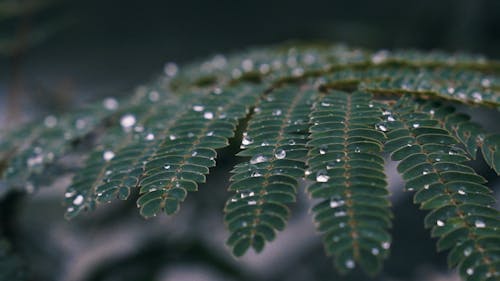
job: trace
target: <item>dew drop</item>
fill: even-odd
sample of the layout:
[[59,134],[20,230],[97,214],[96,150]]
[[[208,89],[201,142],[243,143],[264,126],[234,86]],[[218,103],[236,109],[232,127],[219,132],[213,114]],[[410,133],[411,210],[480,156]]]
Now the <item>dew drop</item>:
[[485,222],[480,220],[476,220],[474,223],[474,225],[478,228],[485,228],[486,226]]
[[375,128],[380,131],[385,132],[389,131],[388,130],[388,129],[384,123],[379,123],[375,125]]
[[328,146],[326,145],[321,145],[319,148],[319,152],[321,155],[326,154],[328,150]]
[[311,170],[307,169],[307,171],[306,169],[304,173],[305,175],[306,176],[307,176],[311,174],[312,173]]
[[172,77],[176,75],[178,71],[178,67],[176,63],[172,62],[169,62],[165,64],[164,69],[165,74],[169,77]]
[[442,227],[446,224],[442,221],[441,220],[437,220],[436,223],[437,226]]
[[169,135],[169,139],[172,140],[178,139],[177,138],[177,136],[175,135]]
[[169,165],[165,165],[164,168],[166,170],[168,170],[172,167]]
[[206,133],[206,136],[213,136],[214,135],[214,131],[210,131]]
[[412,127],[414,128],[418,128],[421,126],[419,125],[421,124],[416,123],[412,124]]
[[375,255],[379,255],[380,252],[378,248],[372,248],[371,251],[372,254]]
[[112,151],[107,150],[103,152],[103,158],[105,161],[109,161],[113,159],[115,155],[116,154]]
[[110,97],[103,99],[103,105],[105,109],[110,110],[115,110],[117,109],[119,105],[118,101],[114,98]]
[[277,149],[274,156],[275,156],[276,159],[284,159],[286,156],[286,152],[285,150],[280,148],[281,149]]
[[148,133],[145,138],[145,139],[149,141],[154,140],[155,136],[154,134],[150,133]]
[[472,249],[470,248],[466,248],[463,252],[464,256],[466,256],[466,257],[470,255],[472,253]]
[[83,203],[84,199],[85,198],[81,195],[78,195],[78,197],[77,195],[73,201],[73,204],[76,205],[81,205]]
[[125,129],[128,129],[135,125],[136,121],[136,119],[134,115],[130,114],[127,114],[121,117],[120,122],[121,126]]
[[469,275],[473,275],[474,273],[474,269],[472,268],[468,268],[466,271],[467,274]]
[[358,147],[356,147],[354,151],[354,152],[359,153],[361,152],[361,149]]
[[251,177],[259,177],[263,175],[257,171],[253,171],[251,174]]
[[349,261],[348,259],[345,263],[345,266],[350,269],[352,269],[356,266],[355,265],[354,261],[349,259]]
[[381,245],[382,248],[386,250],[389,249],[391,245],[390,242],[383,242]]
[[272,115],[275,116],[280,116],[282,114],[282,110],[280,109],[276,109],[272,111]]
[[52,115],[48,115],[50,116],[45,117],[44,121],[44,125],[48,128],[54,128],[57,124],[58,121],[56,117]]
[[464,190],[460,189],[459,191],[458,189],[458,194],[462,195],[466,195],[466,192]]
[[387,116],[386,120],[389,122],[394,122],[395,120],[395,119],[392,115],[388,115],[390,116]]
[[256,205],[257,203],[258,202],[254,200],[250,200],[249,202],[248,200],[248,205]]
[[208,112],[204,112],[203,116],[204,118],[209,120],[214,118],[214,114],[212,112],[206,111]]
[[482,95],[480,95],[482,94],[478,92],[474,92],[472,95],[473,98],[475,102],[481,102],[483,99]]
[[429,184],[425,184],[423,188],[427,190],[428,190],[430,185]]
[[204,106],[200,105],[193,105],[193,110],[197,112],[200,112],[204,110]]
[[319,170],[316,175],[316,181],[319,182],[327,182],[329,179],[330,178],[325,170]]
[[250,137],[246,135],[245,135],[242,140],[242,145],[245,146],[249,145],[253,143],[253,139]]
[[76,194],[75,191],[70,191],[72,192],[69,191],[64,194],[65,198],[69,198],[75,195]]
[[250,163],[251,164],[255,164],[265,162],[269,159],[263,155],[259,154],[258,154],[256,155],[255,155],[251,158]]
[[197,151],[193,151],[191,154],[192,157],[194,157],[198,155],[198,152]]
[[481,85],[486,88],[490,87],[491,85],[491,80],[486,78],[485,78],[481,80]]
[[330,208],[336,208],[344,205],[345,203],[345,201],[337,198],[331,198],[330,203]]

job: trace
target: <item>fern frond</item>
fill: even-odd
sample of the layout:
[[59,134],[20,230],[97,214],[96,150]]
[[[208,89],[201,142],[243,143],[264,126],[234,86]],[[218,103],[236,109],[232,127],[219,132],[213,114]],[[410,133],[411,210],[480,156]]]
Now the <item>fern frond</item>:
[[495,202],[490,190],[482,185],[487,181],[464,163],[468,158],[465,152],[458,147],[458,142],[448,131],[441,128],[428,112],[421,112],[417,110],[418,104],[409,98],[404,98],[392,108],[391,121],[386,123],[390,130],[387,134],[388,138],[386,148],[391,154],[393,160],[400,161],[397,168],[406,182],[406,190],[416,191],[414,202],[420,204],[422,209],[432,211],[425,217],[425,226],[432,229],[432,236],[440,238],[437,244],[439,251],[450,249],[449,262],[450,266],[458,266],[461,275],[467,280],[493,280],[498,277],[500,270],[500,257],[496,248],[492,247],[485,248],[484,244],[493,241],[500,241],[500,234],[497,230],[500,225],[500,213],[492,207]]
[[312,123],[309,147],[307,179],[315,181],[308,189],[312,197],[322,199],[313,209],[319,230],[325,233],[324,242],[327,253],[335,256],[335,265],[342,273],[351,270],[358,264],[368,273],[373,274],[381,269],[383,258],[387,256],[391,239],[387,229],[391,227],[391,213],[389,206],[387,185],[384,172],[384,161],[380,154],[385,135],[376,129],[381,120],[381,111],[372,102],[372,96],[366,93],[358,92],[351,93],[332,91],[317,101],[311,116]]
[[234,256],[241,256],[252,246],[257,253],[263,250],[266,241],[272,241],[275,237],[277,231],[284,229],[289,212],[285,204],[295,202],[298,182],[304,175],[304,161],[307,151],[305,147],[308,131],[308,114],[310,113],[315,92],[310,87],[299,89],[292,86],[287,86],[270,92],[257,106],[242,141],[243,150],[237,155],[252,157],[249,161],[237,165],[232,172],[230,191],[237,192],[227,202],[225,208],[225,220],[231,235],[226,243],[233,248]]

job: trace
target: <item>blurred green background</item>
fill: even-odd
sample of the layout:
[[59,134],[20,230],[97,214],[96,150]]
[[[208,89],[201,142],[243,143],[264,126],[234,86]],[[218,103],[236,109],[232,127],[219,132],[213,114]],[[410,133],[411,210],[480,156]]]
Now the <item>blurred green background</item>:
[[[452,52],[461,51],[484,54],[491,58],[500,59],[500,1],[493,0],[347,1],[256,0],[252,1],[170,1],[96,0],[50,1],[43,7],[44,0],[0,0],[0,125],[4,127],[49,113],[62,113],[104,97],[130,95],[136,86],[146,83],[161,73],[166,62],[175,62],[180,65],[220,53],[230,53],[251,47],[293,41],[339,42],[354,46],[376,49],[415,48],[425,50],[439,49]],[[28,280],[208,280],[459,280],[455,273],[446,269],[446,255],[435,253],[435,243],[423,227],[423,213],[412,205],[410,195],[397,192],[401,181],[396,177],[391,177],[395,215],[392,252],[380,277],[370,278],[359,273],[341,277],[334,272],[331,260],[325,257],[321,242],[307,213],[310,204],[302,192],[288,228],[259,256],[251,254],[240,260],[233,259],[224,245],[227,235],[222,222],[222,209],[225,201],[228,172],[236,160],[229,156],[239,149],[234,145],[221,152],[220,167],[208,177],[209,184],[200,187],[200,192],[190,195],[179,214],[173,218],[161,217],[146,222],[138,216],[133,200],[101,207],[95,212],[71,222],[63,220],[62,196],[70,175],[64,176],[54,185],[28,197],[13,193],[0,201],[3,232],[12,240],[13,247],[26,263]],[[498,186],[498,181],[489,174],[484,175],[493,179],[490,186]],[[498,112],[489,112],[490,116],[498,117]]]

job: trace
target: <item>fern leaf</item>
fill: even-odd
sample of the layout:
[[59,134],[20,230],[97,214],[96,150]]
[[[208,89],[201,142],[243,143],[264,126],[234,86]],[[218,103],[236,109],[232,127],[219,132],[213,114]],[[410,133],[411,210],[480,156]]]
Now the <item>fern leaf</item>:
[[468,159],[466,153],[458,147],[458,141],[446,130],[442,129],[429,113],[416,111],[417,105],[412,99],[404,98],[393,108],[392,121],[386,123],[390,130],[387,134],[388,140],[386,147],[395,161],[400,161],[398,169],[406,182],[406,190],[416,191],[414,202],[421,204],[421,209],[432,210],[425,218],[425,226],[432,229],[432,237],[439,237],[438,246],[439,251],[450,249],[449,262],[450,266],[458,266],[461,275],[467,280],[490,280],[498,277],[500,273],[498,250],[493,247],[485,248],[483,244],[489,241],[498,241],[500,236],[497,230],[500,225],[500,213],[491,206],[495,203],[490,190],[484,186],[485,179],[475,173],[473,169],[465,165],[464,161]]
[[235,256],[242,256],[251,246],[257,253],[263,250],[266,241],[272,241],[276,235],[276,231],[283,230],[285,226],[289,212],[285,204],[295,202],[298,180],[304,176],[304,158],[307,152],[305,146],[308,130],[308,115],[311,109],[313,96],[315,92],[309,89],[300,89],[288,86],[283,88],[276,89],[265,97],[254,110],[254,114],[242,141],[242,150],[238,156],[252,156],[250,160],[236,166],[233,171],[234,175],[231,178],[232,183],[228,190],[237,192],[227,202],[225,208],[225,221],[231,234],[227,241],[228,245],[232,247]]
[[188,191],[196,191],[198,183],[205,183],[205,176],[208,172],[208,168],[215,166],[216,149],[228,146],[228,138],[233,137],[238,121],[247,114],[250,106],[254,104],[262,92],[259,87],[240,87],[228,88],[221,92],[217,90],[207,97],[202,99],[180,117],[176,119],[175,123],[168,131],[170,135],[159,143],[157,148],[147,159],[137,184],[140,189],[141,196],[137,202],[143,216],[148,217],[154,216],[163,210],[168,214],[176,213],[182,200],[183,201]]
[[478,150],[480,149],[487,164],[499,174],[500,174],[500,153],[498,150],[500,147],[500,136],[496,134],[490,134],[477,123],[470,121],[470,116],[465,114],[455,113],[455,109],[451,106],[444,106],[440,103],[436,102],[425,102],[419,101],[423,104],[418,108],[423,111],[429,112],[432,118],[437,120],[441,126],[451,132],[461,143],[472,158],[475,159]]
[[334,91],[319,99],[311,116],[311,121],[314,125],[310,129],[309,153],[307,178],[316,182],[307,188],[312,197],[322,199],[313,209],[319,230],[324,233],[324,244],[329,255],[334,255],[336,267],[342,272],[351,271],[358,263],[367,273],[374,274],[381,269],[383,258],[387,256],[391,238],[387,230],[391,225],[387,185],[384,172],[384,161],[380,154],[385,136],[382,132],[376,130],[376,126],[380,121],[380,110],[373,105],[371,95],[361,92],[349,93]]

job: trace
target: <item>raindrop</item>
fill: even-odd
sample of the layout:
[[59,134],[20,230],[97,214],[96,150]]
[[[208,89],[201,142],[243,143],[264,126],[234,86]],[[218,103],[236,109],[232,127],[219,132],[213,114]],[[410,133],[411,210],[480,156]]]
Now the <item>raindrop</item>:
[[329,179],[329,177],[326,171],[324,170],[319,170],[316,175],[316,181],[319,182],[327,182]]
[[389,131],[388,130],[388,129],[384,123],[379,123],[375,125],[375,128],[380,131],[385,132]]
[[464,190],[460,189],[459,191],[458,189],[458,194],[462,195],[466,195],[466,192]]
[[304,173],[305,175],[306,176],[307,176],[311,174],[312,173],[311,170],[307,169],[307,171],[306,169]]
[[326,145],[321,145],[319,148],[319,153],[323,155],[324,154],[326,154],[328,150],[328,146]]
[[395,119],[392,115],[388,115],[390,116],[387,116],[386,120],[389,122],[394,122],[395,120]]
[[242,145],[245,146],[249,145],[253,143],[253,139],[245,134],[245,135],[242,140]]
[[203,117],[206,119],[212,119],[214,118],[214,114],[211,112],[208,111],[204,113]]
[[193,107],[192,107],[194,111],[199,112],[203,111],[204,110],[204,106],[200,105],[193,105]]
[[57,124],[58,121],[56,117],[52,115],[47,116],[44,120],[44,125],[49,128],[54,128]]
[[356,266],[355,265],[354,261],[349,259],[349,261],[348,259],[345,263],[345,266],[350,269],[352,269]]
[[334,217],[342,217],[347,215],[348,214],[344,211],[338,211],[340,212],[335,212],[334,215]]
[[210,131],[206,133],[206,136],[213,136],[214,135],[214,131]]
[[165,165],[164,168],[166,170],[168,170],[172,167],[169,165]]
[[155,102],[159,100],[160,96],[158,92],[156,91],[151,91],[148,96],[148,97],[151,102]]
[[276,159],[282,159],[286,157],[286,152],[285,150],[280,148],[281,149],[277,149],[274,156],[275,156]]
[[345,203],[345,201],[343,200],[341,200],[337,198],[331,198],[330,203],[330,208],[336,208],[344,205]]
[[321,101],[321,106],[326,107],[332,106],[330,105],[332,104],[324,101],[322,103]]
[[472,249],[470,248],[466,248],[463,252],[464,256],[466,256],[466,257],[470,255],[472,253]]
[[177,136],[175,135],[169,135],[169,139],[172,140],[178,139],[177,138]]
[[280,109],[275,109],[272,111],[272,115],[275,116],[280,116],[282,114],[282,110]]
[[251,174],[251,177],[259,177],[263,175],[257,171],[253,171]]
[[474,225],[478,228],[485,228],[486,226],[485,222],[480,220],[476,220],[474,223]]
[[198,152],[197,151],[193,151],[191,155],[193,157],[197,156],[198,154]]
[[118,108],[119,104],[117,100],[115,98],[109,97],[110,98],[105,98],[103,101],[103,106],[108,110],[116,110]]
[[65,198],[69,198],[75,195],[76,194],[75,191],[70,191],[72,192],[69,191],[64,194]]
[[115,155],[116,154],[112,151],[106,150],[106,152],[105,150],[103,154],[103,158],[105,161],[109,161],[113,159]]
[[456,90],[452,87],[448,87],[447,90],[447,91],[449,94],[453,94],[455,91]]
[[469,275],[473,275],[474,273],[474,269],[472,268],[468,268],[466,271],[467,274]]
[[412,124],[412,126],[413,128],[417,128],[421,126],[419,125],[421,124],[416,123]]
[[442,221],[440,220],[439,220],[436,221],[437,226],[442,227],[446,224]]
[[424,187],[424,189],[428,190],[430,185],[429,184],[425,184]]
[[258,154],[254,156],[253,156],[250,161],[250,164],[255,164],[265,162],[269,159],[263,155],[259,154]]
[[73,201],[73,204],[76,205],[81,205],[83,203],[84,199],[85,198],[81,195],[78,195],[78,197],[77,195]]
[[390,242],[383,242],[381,245],[382,248],[386,250],[389,249],[391,245]]
[[155,137],[154,134],[150,133],[146,135],[145,139],[149,141],[154,140]]
[[472,95],[473,98],[475,102],[481,102],[483,98],[482,97],[481,93],[477,92],[474,92]]
[[178,71],[178,67],[176,63],[172,62],[169,62],[165,64],[164,69],[165,74],[169,77],[172,77],[176,75]]
[[130,114],[127,114],[121,117],[120,122],[121,126],[125,129],[128,129],[135,125],[136,121],[136,119],[134,115]]

